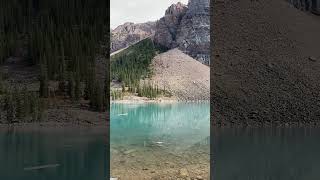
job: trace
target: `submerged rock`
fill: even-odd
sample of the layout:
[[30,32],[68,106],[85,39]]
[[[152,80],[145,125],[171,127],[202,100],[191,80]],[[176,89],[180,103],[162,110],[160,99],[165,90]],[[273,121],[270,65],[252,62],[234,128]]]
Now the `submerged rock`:
[[179,175],[182,177],[188,177],[189,175],[188,170],[186,168],[182,168],[181,170],[180,168]]
[[135,149],[131,149],[126,151],[123,153],[127,155],[130,154],[134,152],[136,152],[136,150]]

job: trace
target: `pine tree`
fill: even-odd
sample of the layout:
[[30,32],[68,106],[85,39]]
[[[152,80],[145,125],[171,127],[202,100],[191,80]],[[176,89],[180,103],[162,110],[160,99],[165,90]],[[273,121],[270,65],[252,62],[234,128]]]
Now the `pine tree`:
[[95,105],[95,109],[98,111],[102,111],[103,109],[103,90],[100,84],[98,83],[96,83],[96,89],[95,100],[96,98],[95,103],[96,103]]
[[30,113],[30,102],[29,95],[26,85],[23,90],[23,109],[22,113],[24,117],[28,117]]
[[37,113],[38,111],[37,121],[43,121],[45,116],[43,115],[45,115],[46,103],[45,99],[39,99],[38,102],[39,105],[38,106]]
[[58,86],[59,89],[59,91],[64,97],[66,94],[66,82],[64,80],[60,80],[62,81],[59,81],[59,86],[58,84],[59,88]]
[[88,71],[88,75],[86,79],[85,95],[85,99],[90,100],[90,105],[93,100],[94,102],[93,98],[94,100],[95,83],[96,79],[95,81],[95,71],[91,64]]
[[15,107],[15,115],[18,120],[22,120],[24,116],[23,115],[23,110],[24,112],[23,107],[24,109],[22,102],[21,95],[19,89],[16,87],[14,91],[14,95]]
[[30,96],[30,113],[32,117],[32,121],[37,121],[38,119],[38,99],[39,99],[36,93],[32,93]]
[[60,51],[61,55],[60,70],[60,80],[64,81],[66,78],[66,69],[67,71],[66,65],[65,52],[64,48],[64,44],[61,38],[60,43]]
[[80,79],[80,75],[77,71],[75,79],[75,88],[74,86],[75,90],[74,89],[75,93],[74,91],[75,96],[75,100],[78,101],[80,100],[81,92],[80,93],[81,89],[80,85],[81,85]]
[[0,95],[4,93],[4,88],[3,79],[2,75],[3,77],[2,72],[0,72]]
[[[49,91],[48,84],[48,80],[47,65],[45,64],[41,64],[40,71],[40,88],[39,93],[40,91],[40,97],[47,98],[48,98]],[[45,55],[43,58],[45,59]]]
[[73,100],[75,100],[75,82],[74,78],[73,73],[70,73],[68,83],[68,93],[69,97]]
[[125,84],[123,82],[121,86],[122,86],[122,92],[125,92],[126,88],[125,89]]
[[[109,110],[109,106],[110,102],[109,103],[110,93],[110,75],[108,69],[109,71],[109,63],[106,63],[105,72],[104,88],[104,105],[107,110]],[[109,60],[110,59],[106,60],[109,61]]]
[[6,94],[5,99],[4,108],[6,111],[6,120],[8,124],[12,123],[14,120],[15,115],[14,108],[13,99],[11,94]]

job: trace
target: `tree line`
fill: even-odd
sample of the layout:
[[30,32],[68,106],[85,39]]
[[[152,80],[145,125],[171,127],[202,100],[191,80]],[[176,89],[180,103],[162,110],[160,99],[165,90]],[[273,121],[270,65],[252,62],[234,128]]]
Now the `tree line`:
[[135,93],[139,96],[151,98],[156,98],[159,94],[167,95],[164,90],[158,87],[157,85],[149,83],[141,83],[140,80],[150,77],[152,74],[152,70],[150,69],[150,65],[153,59],[157,53],[165,51],[159,47],[149,38],[143,40],[121,52],[111,57],[111,80],[121,82],[122,86],[122,93],[117,91],[112,91],[111,95],[113,100],[119,99],[123,98],[123,93],[127,91],[133,93]]
[[31,92],[27,91],[26,87],[21,89],[17,88],[6,90],[2,90],[0,93],[0,120],[8,123],[21,122],[29,122],[33,121],[40,122],[44,120],[45,114],[45,110],[47,106],[47,103],[46,99],[40,98],[38,92]]
[[[59,90],[66,95],[76,101],[83,99],[89,100],[91,109],[96,110],[103,110],[108,103],[109,89],[109,80],[101,83],[97,80],[96,73],[96,57],[101,56],[107,59],[105,54],[109,44],[108,36],[110,31],[108,23],[109,13],[108,1],[98,0],[12,0],[8,1],[0,1],[0,66],[9,57],[14,56],[25,59],[31,65],[38,66],[40,73],[39,77],[40,85],[38,95],[42,98],[49,98],[49,87],[50,81],[60,81]],[[106,78],[109,78],[107,74],[106,71]],[[110,68],[106,67],[106,70]]]

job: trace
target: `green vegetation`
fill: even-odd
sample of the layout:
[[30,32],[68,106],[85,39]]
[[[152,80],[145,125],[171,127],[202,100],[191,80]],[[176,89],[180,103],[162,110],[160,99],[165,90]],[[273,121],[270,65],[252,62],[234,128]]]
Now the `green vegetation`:
[[171,94],[165,90],[165,87],[161,88],[160,88],[156,85],[149,83],[147,84],[143,84],[142,87],[138,87],[137,90],[138,96],[143,97],[147,97],[153,99],[157,97],[159,95],[167,96],[171,96]]
[[149,77],[150,71],[149,66],[151,61],[156,54],[156,50],[153,43],[151,39],[148,38],[136,44],[117,54],[111,57],[111,78],[125,84],[125,86],[132,87],[137,87],[141,78]]
[[4,76],[2,72],[0,72],[0,95],[4,94],[5,92]]
[[112,90],[111,95],[111,100],[122,100],[123,98],[124,93],[122,91],[116,90]]
[[[32,107],[33,111],[39,111],[38,106],[41,101],[50,97],[50,81],[60,81],[59,93],[71,98],[73,102],[77,102],[82,99],[86,99],[90,101],[90,106],[92,110],[100,111],[106,109],[104,106],[108,106],[109,88],[109,81],[101,82],[97,80],[97,75],[95,69],[97,56],[107,59],[105,52],[109,45],[109,38],[105,35],[109,35],[109,2],[98,0],[11,0],[9,1],[0,1],[0,66],[8,58],[13,56],[25,60],[32,66],[39,67],[40,74],[39,77],[40,85],[39,92],[32,93],[28,98],[35,98]],[[6,95],[7,106],[2,108],[6,110],[12,108],[12,104],[19,105],[23,100],[18,101],[11,98],[13,94],[3,92],[3,80],[0,79],[0,94]],[[14,110],[14,112],[10,111],[9,115],[20,116],[20,110]],[[109,78],[108,72],[105,78]],[[107,62],[106,68],[109,69]]]
[[5,122],[9,123],[20,122],[24,122],[35,121],[39,122],[44,120],[45,109],[46,109],[47,104],[47,100],[39,97],[39,94],[36,92],[28,92],[26,88],[22,89],[14,88],[15,89],[6,90],[6,94],[5,92],[1,97],[0,95],[0,113],[0,122],[3,118]]
[[[122,90],[123,92],[127,91],[132,93],[136,93],[140,96],[152,98],[156,98],[159,94],[165,94],[164,90],[160,90],[157,86],[149,84],[145,84],[140,87],[140,80],[147,78],[151,76],[152,72],[150,68],[150,64],[157,53],[165,51],[165,50],[155,45],[149,37],[148,39],[143,40],[136,44],[111,57],[111,79],[122,83]],[[113,100],[122,98],[124,95],[117,91],[112,91],[111,94]]]

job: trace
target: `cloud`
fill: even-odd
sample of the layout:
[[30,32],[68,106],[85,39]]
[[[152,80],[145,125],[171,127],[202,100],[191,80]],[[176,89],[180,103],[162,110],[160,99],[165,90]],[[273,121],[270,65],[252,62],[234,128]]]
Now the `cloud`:
[[132,1],[129,1],[128,4],[128,8],[132,8],[130,9],[135,8],[137,7],[137,3]]
[[181,2],[185,4],[187,4],[188,0],[110,0],[111,8],[110,23],[111,21],[111,28],[114,28],[126,22],[143,23],[143,22],[152,21],[158,20],[160,18],[164,15],[165,11],[170,5],[174,3]]

